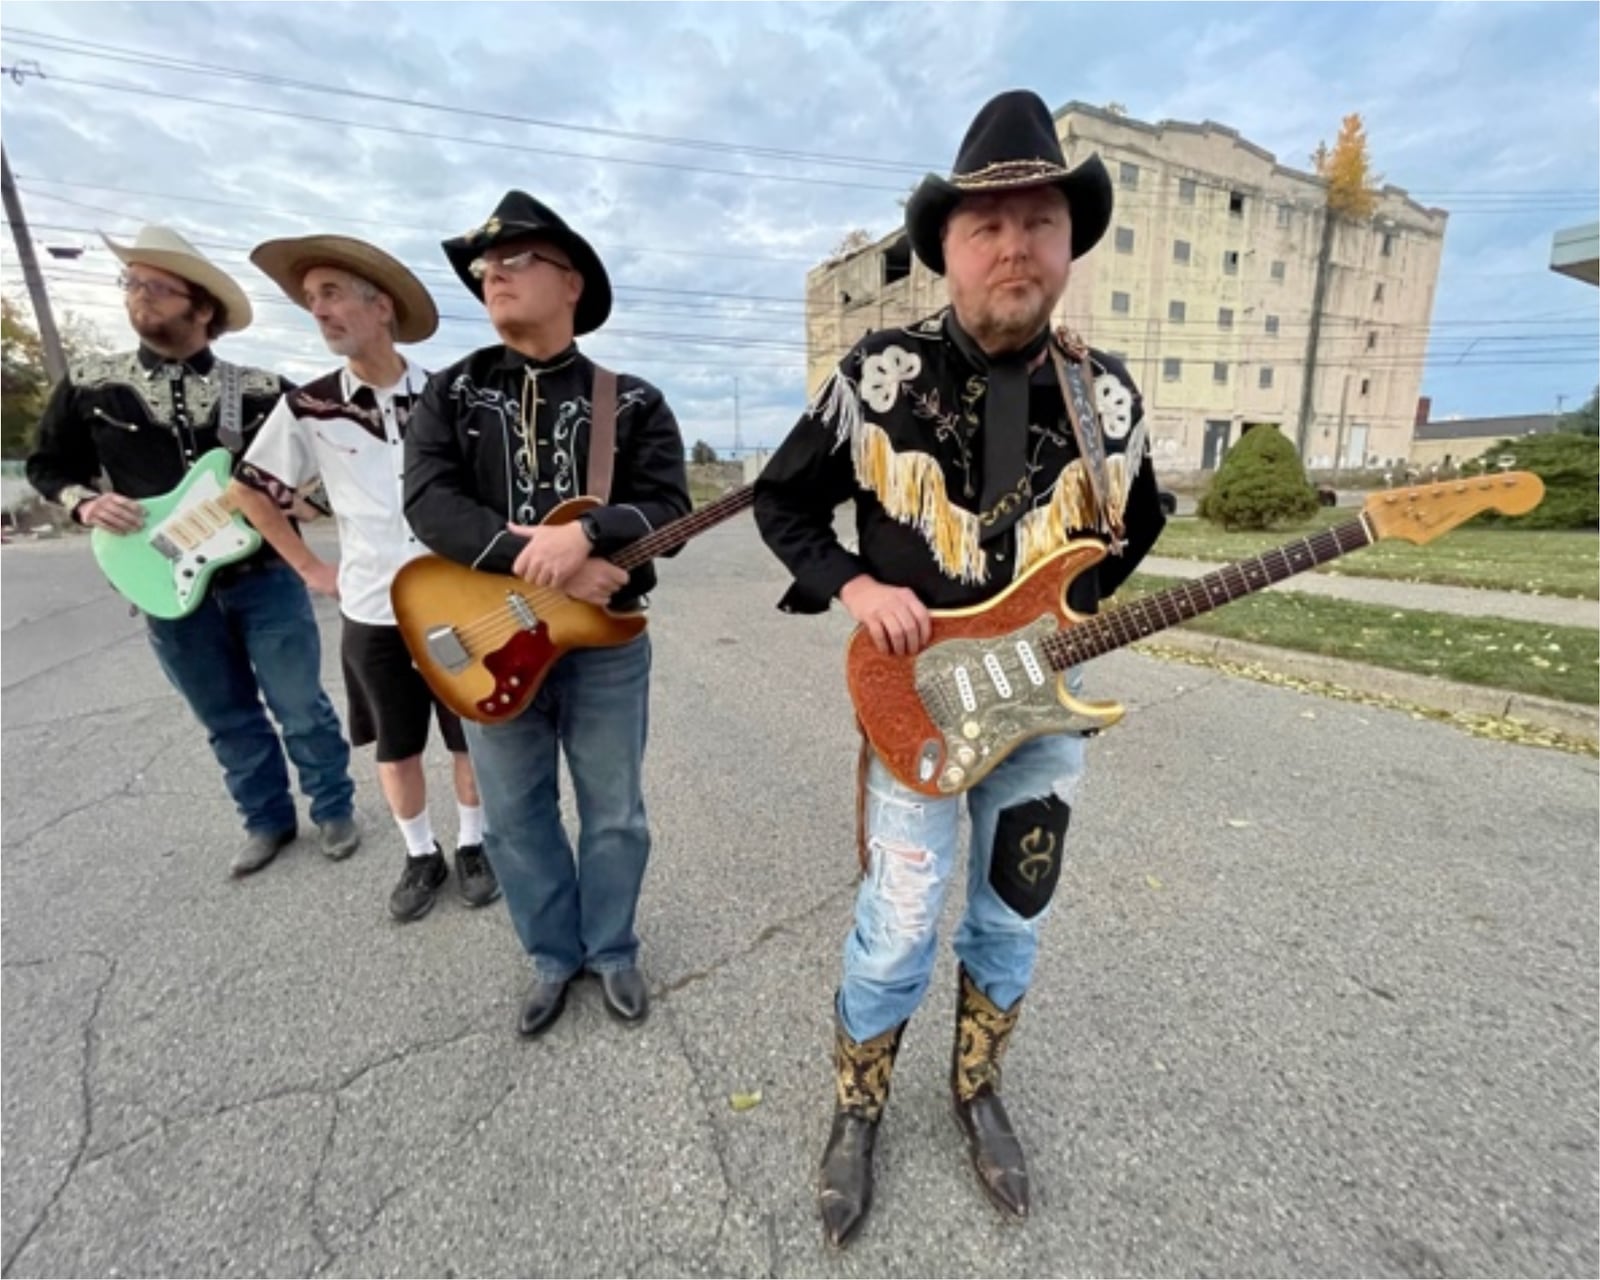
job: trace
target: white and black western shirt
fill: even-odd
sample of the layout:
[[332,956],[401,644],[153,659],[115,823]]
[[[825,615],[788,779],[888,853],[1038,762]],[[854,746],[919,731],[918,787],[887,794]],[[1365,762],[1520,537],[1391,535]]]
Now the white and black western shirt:
[[363,382],[346,368],[324,375],[283,397],[249,448],[237,478],[286,506],[295,492],[320,475],[338,525],[340,541],[339,586],[341,611],[353,621],[375,626],[395,624],[389,591],[395,575],[405,563],[427,552],[405,521],[403,507],[404,436],[413,407],[426,385],[427,373],[408,363],[399,381],[382,389]]

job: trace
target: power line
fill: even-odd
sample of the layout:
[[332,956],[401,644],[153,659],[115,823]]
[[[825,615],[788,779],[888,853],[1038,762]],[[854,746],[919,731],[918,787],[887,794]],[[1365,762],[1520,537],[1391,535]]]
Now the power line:
[[13,43],[94,59],[199,73],[213,78],[230,79],[369,101],[492,121],[722,153],[742,153],[818,164],[875,171],[904,171],[918,175],[937,166],[775,147],[658,134],[557,121],[429,102],[351,88],[175,58],[165,55],[0,25],[0,33],[10,33]]

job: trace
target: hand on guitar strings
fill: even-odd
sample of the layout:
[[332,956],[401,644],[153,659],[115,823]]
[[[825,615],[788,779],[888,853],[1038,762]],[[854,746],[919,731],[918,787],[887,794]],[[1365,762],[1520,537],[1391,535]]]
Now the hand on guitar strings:
[[574,521],[568,524],[530,526],[508,523],[508,531],[530,539],[518,556],[513,567],[513,573],[534,586],[562,589],[590,556],[591,544],[581,525]]
[[101,528],[117,534],[128,534],[136,532],[142,528],[145,518],[145,509],[139,502],[115,493],[106,493],[83,503],[75,509],[74,514],[80,523],[87,527]]
[[563,589],[569,597],[603,607],[629,580],[628,573],[609,561],[598,557],[590,557],[566,582]]
[[888,586],[863,573],[849,582],[839,591],[839,599],[857,623],[865,627],[880,652],[906,656],[918,653],[931,639],[931,617],[921,600],[908,588]]

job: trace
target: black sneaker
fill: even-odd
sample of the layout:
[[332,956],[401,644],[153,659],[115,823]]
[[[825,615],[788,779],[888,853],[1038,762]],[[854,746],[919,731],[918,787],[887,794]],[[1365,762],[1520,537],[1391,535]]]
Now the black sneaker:
[[399,883],[391,895],[389,906],[392,917],[401,922],[415,921],[426,915],[434,905],[438,890],[448,878],[448,864],[436,843],[433,852],[422,857],[407,855],[405,868]]
[[456,866],[459,892],[462,898],[468,905],[476,908],[489,905],[500,897],[501,889],[481,844],[459,846],[456,852]]

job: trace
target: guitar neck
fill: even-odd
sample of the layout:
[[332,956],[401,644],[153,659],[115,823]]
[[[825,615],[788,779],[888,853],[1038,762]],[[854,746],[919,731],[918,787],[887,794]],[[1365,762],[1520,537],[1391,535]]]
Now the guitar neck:
[[688,515],[670,523],[607,558],[618,567],[630,571],[648,560],[677,548],[699,534],[723,522],[753,505],[754,485],[745,485],[728,493]]
[[1050,638],[1046,645],[1051,667],[1058,671],[1133,643],[1369,545],[1376,541],[1364,518],[1350,521],[1103,612]]

